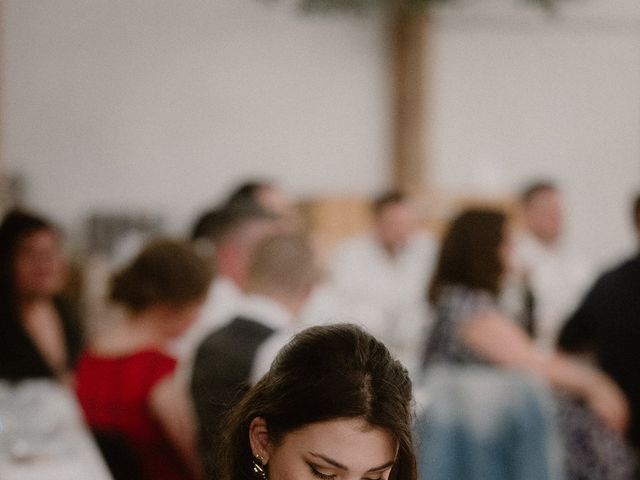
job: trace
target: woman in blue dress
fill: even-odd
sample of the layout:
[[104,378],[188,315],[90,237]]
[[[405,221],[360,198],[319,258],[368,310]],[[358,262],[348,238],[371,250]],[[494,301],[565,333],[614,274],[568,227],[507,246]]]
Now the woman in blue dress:
[[633,478],[634,462],[622,439],[629,420],[628,406],[622,391],[609,377],[591,366],[556,352],[550,353],[538,350],[523,328],[505,314],[498,302],[505,276],[511,265],[511,235],[506,215],[498,210],[466,210],[453,221],[443,241],[439,258],[429,292],[429,298],[436,310],[436,319],[425,353],[424,364],[427,369],[435,365],[482,366],[507,372],[537,377],[552,388],[556,423],[564,449],[564,468],[567,480],[628,480]]

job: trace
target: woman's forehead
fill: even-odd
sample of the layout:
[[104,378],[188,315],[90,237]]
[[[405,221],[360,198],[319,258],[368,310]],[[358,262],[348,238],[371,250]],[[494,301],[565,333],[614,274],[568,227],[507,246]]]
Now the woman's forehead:
[[397,442],[391,433],[384,429],[371,425],[362,419],[343,418],[313,423],[286,435],[282,444],[282,448],[293,449],[302,454],[314,454],[318,456],[328,458],[355,471],[367,471],[372,468],[394,460],[397,452]]

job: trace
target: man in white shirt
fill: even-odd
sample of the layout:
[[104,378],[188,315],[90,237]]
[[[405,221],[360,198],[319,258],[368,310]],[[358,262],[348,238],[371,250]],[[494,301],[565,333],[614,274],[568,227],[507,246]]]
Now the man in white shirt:
[[555,345],[555,341],[562,324],[577,304],[585,290],[591,277],[591,271],[587,262],[574,252],[566,248],[562,239],[565,223],[563,203],[561,193],[552,182],[542,181],[532,184],[524,190],[522,196],[523,217],[525,230],[515,241],[516,269],[527,281],[533,295],[534,338],[541,348],[548,349]]
[[209,472],[215,477],[215,462],[222,419],[229,406],[267,371],[277,353],[293,334],[294,321],[306,302],[318,277],[313,251],[306,237],[293,234],[279,234],[261,241],[251,261],[246,287],[247,295],[238,303],[235,317],[223,327],[209,334],[197,349],[190,387],[199,426],[200,449]]
[[410,202],[401,193],[391,192],[378,197],[373,204],[374,227],[368,235],[347,240],[337,248],[332,262],[331,285],[336,294],[341,311],[366,328],[385,343],[410,371],[417,366],[428,324],[426,293],[436,254],[436,242],[430,235],[418,231],[415,212]]

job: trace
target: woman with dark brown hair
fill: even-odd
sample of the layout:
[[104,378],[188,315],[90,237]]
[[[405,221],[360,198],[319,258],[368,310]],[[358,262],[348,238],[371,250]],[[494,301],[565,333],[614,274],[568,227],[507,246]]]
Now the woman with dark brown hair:
[[59,232],[48,220],[25,211],[13,210],[6,214],[0,226],[0,379],[16,381],[32,378],[55,378],[66,383],[71,383],[73,367],[81,345],[80,325],[75,311],[63,295],[67,274],[67,263],[61,244]]
[[278,355],[267,374],[248,392],[229,414],[224,432],[223,446],[218,459],[217,479],[222,480],[323,480],[417,480],[411,430],[411,383],[404,367],[391,356],[384,345],[358,327],[351,325],[333,325],[310,328],[298,334]]
[[[93,341],[80,358],[77,367],[77,395],[88,423],[99,438],[116,437],[129,446],[144,479],[163,480],[189,480],[199,474],[199,463],[195,451],[195,428],[186,392],[175,379],[176,360],[168,353],[170,343],[187,329],[200,311],[210,280],[209,268],[185,243],[161,239],[149,243],[133,261],[112,277],[110,296],[112,301],[125,307],[127,314],[123,322]],[[123,478],[135,478],[132,472],[127,472]]]
[[558,419],[566,450],[567,480],[621,480],[630,478],[630,462],[619,434],[628,426],[629,414],[626,399],[617,385],[599,370],[558,353],[544,353],[538,350],[522,328],[508,317],[500,308],[498,300],[501,291],[503,278],[511,266],[511,237],[507,216],[498,210],[466,210],[454,219],[443,240],[440,255],[429,291],[429,298],[436,310],[436,319],[426,351],[425,365],[483,366],[532,374],[545,380],[556,391]]
[[[501,288],[501,282],[510,262],[510,243],[506,217],[502,212],[490,210],[467,210],[454,219],[444,237],[428,293],[428,300],[436,307],[438,319],[435,323],[427,350],[426,363],[430,363],[440,358],[459,362],[467,360],[483,361],[476,351],[464,341],[464,337],[458,334],[459,322],[466,322],[478,313],[497,311],[497,301]],[[520,337],[517,327],[508,321],[509,332]]]

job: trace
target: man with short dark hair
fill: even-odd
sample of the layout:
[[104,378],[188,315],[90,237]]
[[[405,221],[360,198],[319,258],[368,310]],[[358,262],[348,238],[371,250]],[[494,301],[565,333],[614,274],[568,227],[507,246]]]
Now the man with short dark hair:
[[232,191],[227,200],[226,206],[249,205],[255,205],[279,216],[285,228],[291,230],[298,226],[298,222],[297,213],[291,200],[284,190],[275,183],[271,181],[263,179],[253,179],[245,182],[239,185]]
[[535,181],[523,189],[521,196],[524,232],[515,239],[515,267],[526,281],[533,295],[533,316],[534,324],[532,330],[537,344],[544,349],[551,349],[555,343],[558,332],[565,318],[576,305],[587,286],[592,274],[589,263],[576,252],[567,247],[564,240],[565,217],[562,193],[552,181]]
[[381,195],[372,202],[373,228],[368,234],[349,239],[337,247],[332,264],[331,287],[336,293],[336,302],[341,315],[355,318],[373,334],[385,342],[395,355],[410,369],[417,368],[424,334],[428,325],[425,294],[436,254],[436,242],[430,234],[418,231],[416,215],[412,203],[401,193],[393,191]]
[[[568,352],[586,354],[594,357],[598,365],[616,381],[628,397],[631,409],[631,426],[629,435],[636,448],[640,448],[640,253],[640,249],[635,255],[600,276],[577,309],[569,319],[561,331],[558,344],[561,349]],[[640,194],[637,194],[633,206],[633,221],[640,247]]]

